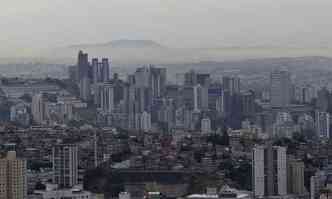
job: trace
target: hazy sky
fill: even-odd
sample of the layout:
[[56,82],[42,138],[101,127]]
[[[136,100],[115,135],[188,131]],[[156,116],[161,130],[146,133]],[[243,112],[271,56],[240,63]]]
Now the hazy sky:
[[254,46],[258,45],[297,46],[312,46],[316,47],[332,45],[332,0],[326,0],[1,0],[0,13],[0,48],[9,50],[14,47],[33,48],[49,46],[64,46],[73,44],[103,42],[119,39],[151,39],[168,46],[181,47]]

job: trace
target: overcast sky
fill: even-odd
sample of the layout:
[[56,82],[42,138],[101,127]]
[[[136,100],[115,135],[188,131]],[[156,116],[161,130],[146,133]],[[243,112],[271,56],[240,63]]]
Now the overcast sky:
[[171,47],[211,47],[234,46],[271,46],[296,46],[301,47],[311,46],[316,47],[332,45],[332,0],[327,0],[1,0],[0,13],[0,49],[16,47],[31,48],[62,46],[83,43],[105,42],[120,39],[151,39]]

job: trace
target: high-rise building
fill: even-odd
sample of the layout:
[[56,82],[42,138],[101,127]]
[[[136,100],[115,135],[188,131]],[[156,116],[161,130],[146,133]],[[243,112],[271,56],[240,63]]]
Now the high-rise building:
[[330,94],[328,90],[325,87],[321,89],[316,93],[318,94],[316,104],[316,106],[319,111],[326,112],[328,110],[329,96]]
[[102,58],[102,81],[105,82],[109,81],[110,79],[110,66],[109,59],[107,58]]
[[315,126],[317,134],[318,137],[322,139],[329,139],[330,137],[330,114],[326,112],[316,111],[315,122]]
[[271,106],[276,107],[283,107],[288,106],[291,102],[291,92],[292,90],[291,77],[289,72],[285,70],[276,70],[271,73],[270,78],[270,96]]
[[287,194],[287,172],[286,147],[273,146],[269,145],[267,146],[258,146],[253,149],[253,162],[252,166],[253,172],[253,187],[254,195],[258,197],[271,196],[282,196]]
[[226,76],[222,78],[222,82],[224,90],[228,90],[229,91],[231,96],[234,96],[232,95],[240,93],[240,78],[238,77],[230,77]]
[[144,131],[145,132],[147,132],[151,130],[151,114],[145,111],[141,114],[140,119],[140,129]]
[[80,90],[80,98],[85,101],[89,101],[91,98],[91,79],[88,77],[82,77],[82,80],[81,78],[79,86]]
[[166,89],[166,81],[167,75],[166,68],[159,68],[152,66],[150,66],[151,76],[151,81],[152,97],[155,98],[159,98],[165,95]]
[[151,97],[156,98],[162,97],[165,93],[166,89],[166,69],[164,68],[158,68],[151,65],[148,67],[142,67],[137,69],[135,73],[135,78],[134,83],[135,81],[135,86],[139,88],[147,88],[151,89]]
[[318,199],[320,198],[321,190],[325,185],[326,178],[325,173],[326,172],[321,171],[317,171],[314,175],[310,177],[310,199]]
[[61,188],[69,188],[74,186],[74,185],[78,184],[78,149],[76,145],[70,144],[59,144],[55,146],[54,145],[52,152],[53,174],[53,183],[57,184]]
[[88,55],[87,53],[83,53],[83,51],[79,51],[77,65],[78,74],[78,78],[79,82],[83,77],[88,77],[89,75],[90,65],[89,67]]
[[248,117],[253,116],[255,112],[255,95],[254,91],[251,90],[247,92],[241,94],[241,107],[243,116]]
[[194,91],[194,110],[197,111],[209,109],[208,108],[209,103],[208,98],[208,88],[199,84],[193,87]]
[[43,98],[43,94],[37,94],[32,97],[31,109],[34,122],[36,122],[38,124],[42,124],[44,122],[45,118],[45,104]]
[[211,133],[211,120],[208,118],[203,118],[201,121],[201,131],[204,135],[205,134]]
[[78,76],[78,84],[80,91],[80,95],[81,99],[86,100],[84,101],[89,101],[91,97],[91,79],[92,77],[91,72],[91,68],[88,59],[88,54],[81,51],[79,51],[77,64]]
[[16,152],[14,151],[9,151],[6,158],[2,159],[0,159],[0,199],[26,199],[27,195],[27,190],[26,161],[21,159],[17,159],[16,156]]
[[101,110],[105,113],[112,113],[112,112],[114,109],[114,85],[111,83],[104,83],[101,88],[100,95],[100,104]]
[[211,78],[210,80],[210,74],[206,73],[207,74],[203,73],[200,73],[202,74],[197,74],[197,84],[199,84],[203,86],[209,86],[210,82]]
[[93,58],[92,61],[91,68],[92,66],[93,76],[93,80],[94,84],[96,84],[102,82],[106,82],[110,80],[110,66],[109,61],[107,58],[103,58],[101,63],[98,60],[98,58]]
[[195,86],[197,83],[197,73],[193,70],[190,71],[184,74],[184,85],[187,86]]
[[291,158],[290,157],[287,161],[287,167],[288,165],[287,172],[288,193],[291,194],[301,195],[305,194],[304,177],[304,163],[301,161],[295,160]]

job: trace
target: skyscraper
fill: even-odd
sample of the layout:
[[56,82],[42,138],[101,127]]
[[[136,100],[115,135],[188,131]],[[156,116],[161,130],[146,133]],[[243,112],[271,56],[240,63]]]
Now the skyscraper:
[[101,68],[102,70],[102,81],[105,82],[109,81],[110,79],[110,68],[109,59],[107,58],[102,58],[102,64],[101,62],[102,66]]
[[271,106],[274,107],[283,107],[288,106],[291,102],[291,92],[292,88],[290,74],[288,71],[284,70],[276,70],[271,73],[270,78],[270,94]]
[[105,83],[101,86],[100,99],[100,104],[101,110],[105,113],[112,113],[112,112],[114,109],[114,85],[111,83]]
[[42,124],[44,122],[45,118],[45,105],[43,99],[43,95],[41,94],[37,94],[33,96],[32,99],[31,109],[34,122],[36,122],[38,124]]
[[78,183],[78,149],[76,145],[70,144],[60,144],[55,146],[54,145],[52,152],[53,174],[53,183],[57,184],[61,188],[68,188],[72,187]]
[[89,76],[89,68],[90,68],[88,59],[88,55],[87,53],[83,53],[83,51],[79,51],[77,64],[78,74],[78,78],[79,82],[83,77],[85,77]]
[[240,92],[240,78],[238,77],[230,77],[226,76],[222,78],[222,82],[224,90],[228,90],[229,91],[231,96],[235,94],[241,93]]
[[78,84],[80,91],[80,98],[86,101],[90,100],[91,96],[91,68],[88,59],[88,54],[84,53],[81,51],[79,51],[77,64],[78,74]]
[[326,112],[316,111],[316,115],[315,117],[316,121],[315,122],[315,126],[317,134],[318,137],[322,139],[329,139],[330,137],[330,114]]
[[151,81],[152,97],[155,98],[163,97],[166,91],[166,68],[159,68],[152,66],[150,66],[151,76]]
[[26,166],[26,162],[25,160],[17,159],[16,156],[16,152],[14,151],[9,151],[6,158],[2,159],[0,159],[0,199],[25,199],[27,196],[27,185]]
[[241,107],[243,116],[248,117],[253,116],[255,112],[255,95],[254,91],[250,90],[251,91],[246,92],[241,95]]
[[109,60],[106,58],[102,58],[102,62],[99,62],[97,57],[92,59],[92,63],[91,65],[93,74],[92,75],[93,79],[93,83],[96,84],[102,82],[106,82],[110,80],[110,68]]
[[253,172],[253,187],[254,195],[259,197],[268,196],[278,196],[276,195],[282,196],[287,194],[287,175],[286,152],[286,147],[280,147],[268,145],[269,146],[258,146],[253,149],[253,168],[252,166]]
[[147,88],[151,89],[151,96],[154,98],[162,97],[165,93],[166,89],[166,69],[164,68],[158,68],[151,65],[148,67],[142,67],[137,69],[135,73],[135,86],[139,88]]

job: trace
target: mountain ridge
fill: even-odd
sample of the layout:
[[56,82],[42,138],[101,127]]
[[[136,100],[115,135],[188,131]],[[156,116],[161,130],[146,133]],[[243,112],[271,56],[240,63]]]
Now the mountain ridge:
[[126,39],[123,39],[119,40],[114,40],[109,42],[101,43],[80,44],[79,44],[67,46],[70,48],[100,48],[98,47],[106,48],[104,47],[110,48],[108,47],[115,48],[165,48],[164,46],[152,40],[136,40]]

